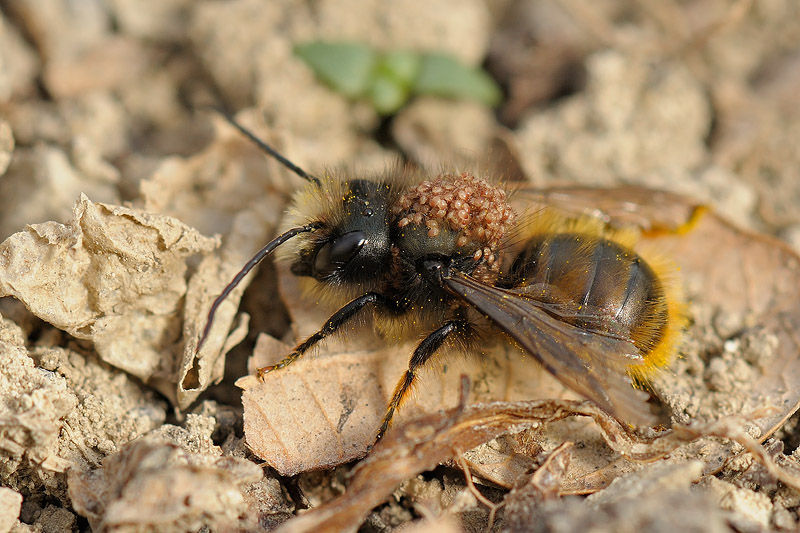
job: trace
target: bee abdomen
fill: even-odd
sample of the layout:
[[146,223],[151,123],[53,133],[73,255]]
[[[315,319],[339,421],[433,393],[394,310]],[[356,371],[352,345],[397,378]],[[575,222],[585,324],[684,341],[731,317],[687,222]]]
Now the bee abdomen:
[[[511,287],[530,287],[532,296],[550,304],[567,304],[572,308],[602,315],[603,323],[620,327],[627,331],[637,348],[645,355],[660,343],[669,319],[668,309],[663,286],[653,269],[634,251],[618,243],[601,237],[566,233],[536,237],[529,241],[513,262],[506,286]],[[582,326],[579,312],[574,319],[569,321]]]

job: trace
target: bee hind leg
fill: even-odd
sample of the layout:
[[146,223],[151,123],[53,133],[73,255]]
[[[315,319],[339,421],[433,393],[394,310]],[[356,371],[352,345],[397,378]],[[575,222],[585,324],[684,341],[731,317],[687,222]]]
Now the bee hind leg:
[[312,335],[303,342],[296,346],[290,354],[276,364],[258,368],[256,372],[259,378],[272,371],[284,368],[301,357],[316,344],[328,336],[337,332],[339,328],[369,305],[389,307],[393,303],[378,293],[368,293],[354,299],[335,312],[326,322],[321,329]]
[[471,330],[470,324],[464,319],[449,320],[442,326],[431,333],[419,343],[412,356],[407,370],[396,386],[376,438],[376,442],[382,438],[390,425],[395,412],[406,398],[415,380],[418,371],[452,335],[466,337]]

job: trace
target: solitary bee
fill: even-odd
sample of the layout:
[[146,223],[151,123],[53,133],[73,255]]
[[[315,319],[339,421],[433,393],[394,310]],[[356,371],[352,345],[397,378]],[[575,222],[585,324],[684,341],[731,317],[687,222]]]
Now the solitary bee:
[[446,345],[476,346],[478,339],[497,334],[533,356],[542,366],[564,384],[618,418],[639,425],[653,422],[644,393],[634,388],[671,361],[683,323],[681,301],[667,262],[656,257],[647,260],[634,250],[636,232],[612,229],[590,217],[566,218],[545,207],[526,214],[515,213],[504,187],[468,173],[446,173],[425,181],[416,170],[400,166],[382,176],[319,179],[306,173],[228,117],[230,122],[273,157],[308,182],[295,195],[281,234],[255,255],[214,301],[197,349],[206,341],[217,307],[249,271],[283,244],[279,253],[295,275],[305,277],[339,309],[314,333],[277,364],[257,369],[260,376],[289,365],[354,318],[371,312],[379,329],[407,335],[426,335],[418,344],[392,396],[376,438],[381,439],[416,380],[419,370]]

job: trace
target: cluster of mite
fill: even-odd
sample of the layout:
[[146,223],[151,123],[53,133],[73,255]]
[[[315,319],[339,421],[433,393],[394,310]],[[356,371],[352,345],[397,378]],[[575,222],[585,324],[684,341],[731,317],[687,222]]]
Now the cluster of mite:
[[475,261],[485,258],[488,270],[497,271],[500,265],[495,254],[501,243],[502,238],[515,221],[515,213],[507,202],[507,196],[504,190],[489,183],[486,179],[478,178],[468,173],[464,172],[458,175],[444,174],[431,181],[424,181],[404,192],[392,209],[392,213],[401,217],[397,223],[398,228],[404,228],[410,224],[423,225],[428,229],[427,236],[435,239],[445,225],[452,231],[457,232],[456,247],[462,247],[470,243],[479,243],[478,249],[472,254]]
[[[509,342],[531,356],[568,388],[586,397],[616,417],[633,424],[653,423],[645,392],[634,389],[673,359],[685,320],[681,295],[672,262],[638,249],[635,232],[611,229],[591,217],[566,217],[542,206],[517,217],[503,187],[468,173],[444,173],[430,180],[417,179],[402,169],[372,177],[317,178],[306,173],[230,118],[230,122],[269,154],[309,183],[296,195],[287,220],[288,228],[253,257],[214,301],[196,350],[202,349],[218,306],[253,267],[287,241],[284,253],[295,275],[309,278],[312,286],[339,307],[315,334],[306,339],[279,363],[259,370],[259,375],[286,367],[355,318],[369,312],[377,321],[401,321],[418,326],[406,332],[421,339],[392,395],[378,433],[379,440],[416,381],[418,371],[444,347],[469,340],[479,328],[489,328],[499,340]],[[508,244],[512,234],[516,245]]]

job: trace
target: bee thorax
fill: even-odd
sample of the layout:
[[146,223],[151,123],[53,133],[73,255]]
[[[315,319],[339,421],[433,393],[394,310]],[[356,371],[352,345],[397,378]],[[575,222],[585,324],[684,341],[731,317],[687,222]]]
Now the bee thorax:
[[514,221],[514,213],[507,200],[505,191],[484,179],[476,177],[468,173],[439,175],[435,180],[424,181],[404,192],[392,208],[392,214],[396,216],[396,223],[401,235],[408,232],[414,241],[410,246],[413,255],[413,249],[427,248],[420,241],[427,237],[430,247],[442,251],[448,248],[450,253],[471,257],[476,262],[481,260],[485,263],[494,263],[495,256],[504,235]]

